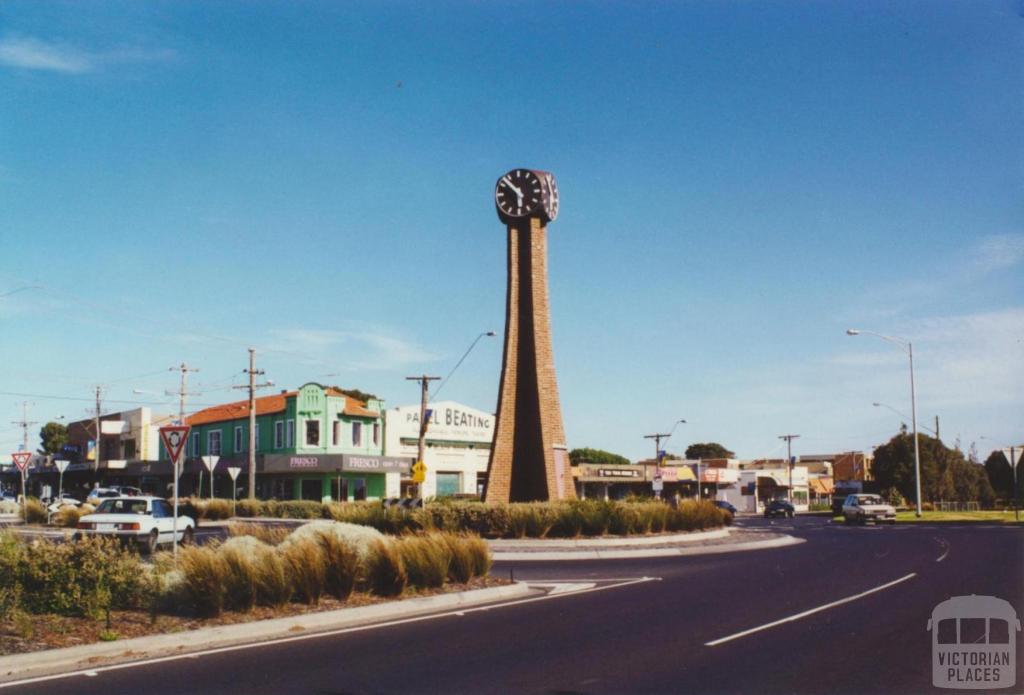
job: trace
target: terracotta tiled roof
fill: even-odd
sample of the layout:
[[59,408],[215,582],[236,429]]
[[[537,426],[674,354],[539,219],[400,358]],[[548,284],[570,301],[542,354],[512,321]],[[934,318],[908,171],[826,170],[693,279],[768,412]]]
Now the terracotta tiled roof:
[[[240,419],[249,417],[249,406],[248,399],[230,403],[213,406],[197,412],[186,418],[187,424],[193,426]],[[257,416],[286,411],[286,399],[297,396],[298,390],[255,398],[255,408]],[[340,391],[333,388],[327,388],[326,393],[331,396],[345,396],[345,404],[343,414],[354,417],[380,418],[381,414],[367,409],[365,403],[345,395]]]

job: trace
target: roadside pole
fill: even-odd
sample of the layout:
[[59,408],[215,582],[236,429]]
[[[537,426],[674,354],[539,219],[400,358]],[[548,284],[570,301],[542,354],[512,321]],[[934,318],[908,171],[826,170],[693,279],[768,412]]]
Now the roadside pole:
[[1011,470],[1012,489],[1014,505],[1015,521],[1019,521],[1019,514],[1020,504],[1018,487],[1017,482],[1017,470],[1023,447],[1012,446],[1002,450],[1002,452],[1009,462]]
[[172,539],[173,558],[176,564],[178,541],[178,515],[179,507],[178,480],[180,472],[180,464],[190,428],[188,425],[161,427],[159,431],[161,439],[172,463],[173,477],[173,506]]
[[237,478],[242,468],[236,466],[232,466],[227,469],[232,481],[233,492],[232,497],[232,517],[236,516],[237,486]]
[[205,455],[201,457],[202,461],[210,476],[210,499],[214,499],[214,470],[219,460],[219,456],[209,455]]
[[429,416],[428,409],[429,381],[440,380],[440,377],[424,375],[405,378],[407,380],[420,382],[421,390],[420,425],[417,454],[417,460],[415,464],[413,473],[416,484],[416,498],[423,501],[422,487],[425,477],[426,469],[423,460],[425,452],[425,439]]
[[32,456],[31,452],[27,450],[11,453],[12,459],[19,470],[21,479],[22,499],[23,516],[26,524],[28,523],[26,481],[28,464]]
[[63,496],[62,489],[62,485],[63,475],[65,471],[69,464],[69,460],[61,460],[59,459],[54,461],[54,463],[57,468],[59,472],[59,486],[58,499],[62,500]]

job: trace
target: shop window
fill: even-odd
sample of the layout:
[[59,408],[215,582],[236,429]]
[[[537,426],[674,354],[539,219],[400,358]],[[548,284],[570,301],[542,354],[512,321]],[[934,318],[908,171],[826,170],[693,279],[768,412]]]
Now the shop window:
[[320,424],[319,420],[305,420],[305,442],[307,446],[320,446]]
[[234,431],[234,453],[239,453],[243,451],[243,426],[235,426]]
[[441,497],[450,496],[461,492],[461,474],[457,472],[438,472],[436,475],[436,496]]
[[274,449],[281,449],[284,445],[284,422],[279,420],[274,422]]
[[352,444],[354,447],[358,447],[362,446],[361,437],[362,439],[362,423],[358,422],[354,422],[352,425]]
[[200,433],[197,431],[192,434],[191,441],[191,456],[196,457],[200,456]]
[[353,490],[354,500],[359,501],[367,499],[367,491],[366,480],[362,478],[357,478],[350,481],[350,486]]
[[302,500],[311,500],[320,501],[322,498],[322,483],[320,479],[302,479],[300,486],[300,494]]
[[291,448],[294,446],[295,438],[295,422],[292,418],[286,421],[285,438],[285,448]]
[[122,458],[127,459],[134,459],[136,456],[136,439],[128,439],[123,441],[123,454]]
[[373,423],[373,446],[380,446],[380,423]]
[[258,452],[260,448],[260,425],[257,423],[255,426],[255,448]]
[[221,455],[221,430],[212,430],[208,432],[207,439],[207,450],[209,455]]
[[342,423],[339,421],[334,421],[332,424],[332,446],[339,446],[341,443],[341,431]]

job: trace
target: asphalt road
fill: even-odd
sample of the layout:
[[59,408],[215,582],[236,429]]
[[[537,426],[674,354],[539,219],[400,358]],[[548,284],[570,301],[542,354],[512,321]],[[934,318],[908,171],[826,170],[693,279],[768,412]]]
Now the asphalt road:
[[[397,624],[110,670],[20,686],[16,692],[53,694],[180,693],[496,693],[949,693],[931,686],[931,642],[925,627],[934,605],[951,596],[974,594],[1004,597],[1024,617],[1024,530],[1004,527],[950,526],[843,527],[818,517],[790,520],[747,519],[740,523],[753,528],[787,529],[808,542],[783,548],[730,554],[657,559],[495,565],[494,573],[532,581],[590,587],[574,592],[564,585],[547,597]],[[1024,639],[1018,639],[1017,671],[1024,671]],[[789,621],[777,622],[845,599],[852,599]],[[1018,673],[1018,686],[1002,692],[1020,692],[1024,677]]]

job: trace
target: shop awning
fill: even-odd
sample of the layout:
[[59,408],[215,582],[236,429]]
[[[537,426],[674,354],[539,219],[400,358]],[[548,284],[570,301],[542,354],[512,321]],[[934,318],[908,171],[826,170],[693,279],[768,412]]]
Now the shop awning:
[[832,480],[825,478],[810,478],[808,482],[809,484],[809,490],[812,494],[821,495],[830,495],[834,493],[835,488]]

